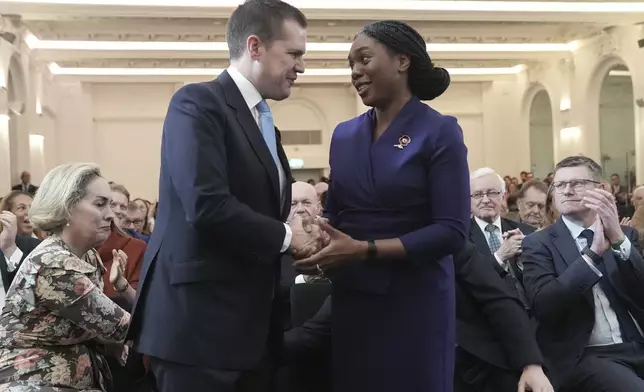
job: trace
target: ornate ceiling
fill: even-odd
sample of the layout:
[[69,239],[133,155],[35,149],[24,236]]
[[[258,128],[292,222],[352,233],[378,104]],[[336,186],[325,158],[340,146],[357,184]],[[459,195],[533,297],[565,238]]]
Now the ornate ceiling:
[[[562,54],[560,50],[530,50],[526,44],[564,44],[600,35],[608,27],[616,25],[632,25],[644,20],[644,3],[632,1],[619,3],[609,2],[617,8],[601,10],[601,6],[609,3],[592,1],[600,10],[573,1],[554,3],[540,2],[541,9],[521,10],[526,2],[508,2],[508,10],[476,10],[478,6],[496,3],[483,0],[463,2],[463,7],[445,10],[440,7],[449,2],[400,0],[383,2],[378,0],[346,2],[328,0],[323,3],[310,1],[290,1],[298,4],[306,4],[302,8],[309,19],[309,43],[350,43],[355,33],[368,22],[381,19],[403,19],[417,28],[429,44],[466,44],[457,49],[429,51],[436,63],[449,68],[499,68],[536,63]],[[44,62],[54,61],[62,68],[224,68],[227,64],[227,51],[189,50],[122,50],[117,48],[98,50],[90,47],[93,41],[126,42],[203,43],[220,43],[225,41],[226,18],[232,11],[233,0],[212,0],[209,4],[226,4],[222,6],[205,6],[202,0],[157,0],[157,6],[136,5],[155,2],[151,0],[84,1],[80,0],[6,0],[0,2],[0,14],[13,16],[23,31],[32,33],[39,41],[90,41],[83,49],[35,49],[34,56]],[[308,68],[346,68],[346,50],[308,52],[306,58]],[[511,50],[506,48],[479,50],[482,44],[518,44]],[[566,9],[566,4],[573,4],[578,9]],[[337,4],[339,8],[330,8],[329,4]]]

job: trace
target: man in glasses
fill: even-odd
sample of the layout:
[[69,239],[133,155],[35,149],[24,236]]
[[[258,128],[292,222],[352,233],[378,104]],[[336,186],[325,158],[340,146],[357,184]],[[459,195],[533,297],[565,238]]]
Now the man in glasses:
[[524,304],[528,308],[524,290],[521,280],[521,265],[517,264],[517,258],[521,253],[521,243],[525,235],[532,233],[535,229],[525,224],[502,218],[501,214],[505,192],[505,183],[500,175],[490,168],[481,168],[470,173],[470,182],[472,219],[470,233],[470,241],[476,245],[477,249],[494,267],[499,274],[506,282],[511,290]]
[[546,360],[546,366],[550,371],[550,378],[557,390],[593,392],[598,391],[624,392],[644,391],[644,340],[641,328],[644,324],[644,265],[637,239],[637,232],[630,228],[620,226],[614,196],[602,186],[600,166],[590,158],[572,155],[557,164],[553,181],[555,204],[561,216],[554,224],[524,239],[523,244],[524,283],[532,311],[538,322],[537,339]]

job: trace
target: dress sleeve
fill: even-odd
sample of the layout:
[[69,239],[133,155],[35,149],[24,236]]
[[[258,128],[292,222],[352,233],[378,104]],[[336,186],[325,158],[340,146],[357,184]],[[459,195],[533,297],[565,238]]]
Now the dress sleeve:
[[430,193],[429,198],[432,214],[432,222],[427,226],[399,237],[410,260],[415,264],[421,264],[426,261],[440,259],[448,255],[456,253],[462,249],[468,236],[470,219],[470,197],[469,174],[467,159],[467,149],[464,143],[463,132],[454,118],[449,118],[439,130],[429,153],[428,169],[428,178]]
[[118,306],[108,297],[102,291],[88,276],[79,271],[60,268],[45,268],[38,276],[36,282],[36,296],[39,302],[58,316],[69,320],[84,329],[95,334],[99,341],[106,343],[119,343],[124,340],[130,321],[130,314]]

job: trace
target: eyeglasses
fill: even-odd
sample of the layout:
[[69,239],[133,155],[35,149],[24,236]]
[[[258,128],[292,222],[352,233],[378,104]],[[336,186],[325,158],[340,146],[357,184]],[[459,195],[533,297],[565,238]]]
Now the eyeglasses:
[[497,191],[488,191],[484,192],[477,192],[473,194],[471,194],[471,198],[478,200],[484,198],[482,197],[486,196],[490,199],[498,198],[501,194],[503,192]]
[[592,180],[584,179],[575,179],[577,180],[564,181],[560,181],[554,182],[552,186],[553,186],[556,191],[560,193],[564,192],[566,188],[570,185],[570,188],[576,192],[580,192],[586,190],[589,184],[601,184],[600,182]]
[[144,222],[145,221],[141,219],[137,219],[131,220],[127,219],[123,221],[126,226],[133,224],[136,226],[142,225]]

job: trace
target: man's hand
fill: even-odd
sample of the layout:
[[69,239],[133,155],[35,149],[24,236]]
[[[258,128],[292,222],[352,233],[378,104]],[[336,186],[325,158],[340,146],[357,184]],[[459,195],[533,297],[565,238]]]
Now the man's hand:
[[598,188],[594,190],[587,190],[583,198],[583,205],[596,212],[603,227],[603,232],[610,244],[616,244],[623,240],[625,236],[620,226],[619,215],[616,206],[614,198],[610,192]]
[[17,248],[15,241],[17,234],[17,220],[16,216],[12,213],[8,211],[2,211],[0,214],[0,223],[2,230],[0,233],[0,250],[4,253],[5,257],[10,258],[13,254]]
[[291,245],[290,247],[291,253],[295,259],[300,259],[308,257],[318,252],[324,245],[325,239],[320,228],[315,222],[315,218],[302,218],[299,214],[295,214],[288,223],[292,231]]
[[533,392],[554,392],[554,389],[543,371],[541,366],[537,365],[529,365],[524,368],[518,386],[518,392],[532,391]]
[[589,247],[592,251],[599,255],[603,255],[606,250],[610,247],[610,242],[606,237],[604,227],[602,222],[599,218],[594,225],[594,233],[592,245]]
[[[506,262],[511,259],[521,254],[521,247],[522,241],[525,236],[521,233],[519,234],[512,234],[507,237],[503,242],[500,248],[494,253],[502,260],[500,261]],[[505,239],[505,233],[504,236]]]

